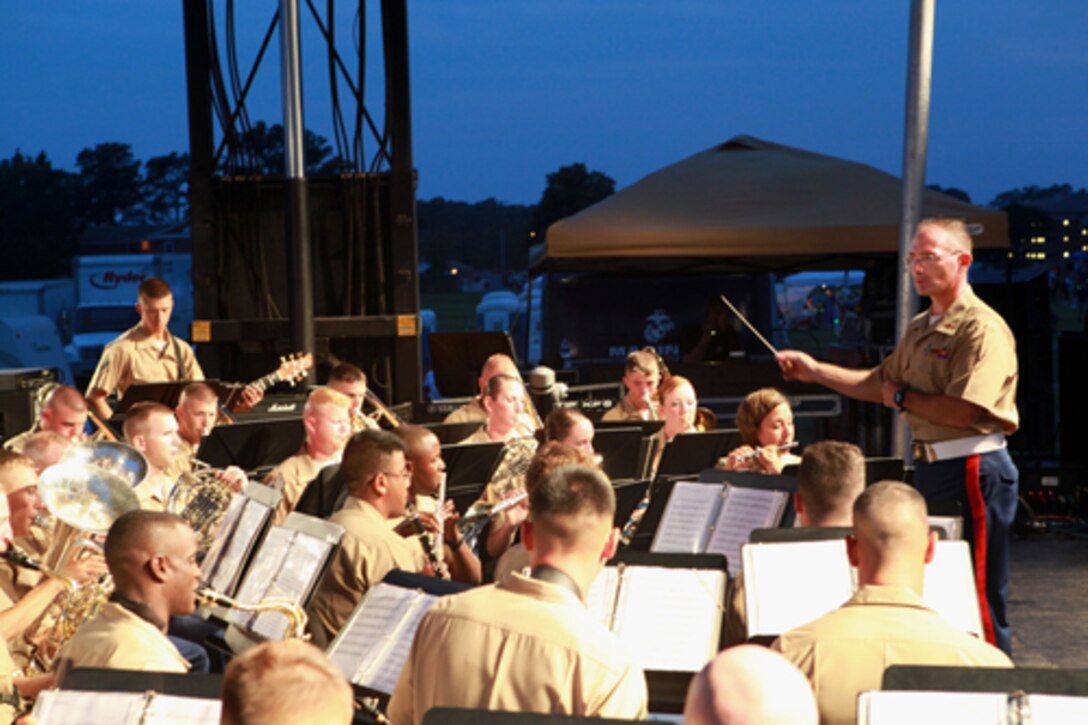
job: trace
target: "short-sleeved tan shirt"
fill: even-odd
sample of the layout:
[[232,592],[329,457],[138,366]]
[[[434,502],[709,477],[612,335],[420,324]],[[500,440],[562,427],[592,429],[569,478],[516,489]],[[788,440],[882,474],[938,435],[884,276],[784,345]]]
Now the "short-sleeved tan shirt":
[[[204,381],[204,374],[189,344],[170,335],[165,344],[152,338],[139,324],[124,333],[104,348],[102,357],[88,386],[88,393],[95,389],[104,390],[108,396],[116,392],[120,397],[133,383],[171,382],[181,380]],[[180,363],[175,352],[175,341],[181,358]],[[178,375],[183,370],[185,375]]]
[[986,411],[986,415],[970,429],[963,429],[926,420],[908,411],[904,413],[916,441],[937,442],[996,432],[1012,433],[1017,430],[1019,418],[1015,400],[1018,377],[1018,365],[1015,340],[1007,324],[993,309],[977,298],[969,285],[932,326],[927,311],[914,318],[894,351],[877,368],[880,379],[897,381],[923,393],[941,394],[971,402]]
[[486,410],[483,407],[480,398],[477,397],[448,414],[443,422],[448,423],[456,423],[480,421],[486,421],[488,417]]
[[319,462],[304,451],[288,458],[281,463],[266,477],[265,482],[272,485],[280,485],[276,482],[282,479],[281,498],[272,519],[272,525],[280,525],[295,508],[307,485],[316,478],[327,465],[331,465],[334,461]]
[[389,720],[400,725],[419,724],[427,710],[439,706],[522,712],[532,712],[632,719],[645,718],[647,711],[647,687],[643,671],[635,664],[623,644],[592,615],[574,593],[556,585],[511,572],[500,583],[441,598],[423,618],[389,704]]
[[426,568],[427,562],[421,547],[415,546],[392,530],[387,520],[370,503],[349,495],[342,509],[334,513],[329,520],[344,527],[345,533],[324,577],[316,589],[310,605],[310,625],[316,645],[326,646],[336,635],[367,590],[393,569],[419,573]]
[[610,409],[602,416],[601,420],[605,422],[620,421],[645,421],[647,418],[644,411],[638,409],[625,395],[617,404]]
[[83,667],[185,673],[191,667],[163,632],[150,623],[115,602],[107,602],[96,616],[82,626],[62,650],[58,658],[72,669]]

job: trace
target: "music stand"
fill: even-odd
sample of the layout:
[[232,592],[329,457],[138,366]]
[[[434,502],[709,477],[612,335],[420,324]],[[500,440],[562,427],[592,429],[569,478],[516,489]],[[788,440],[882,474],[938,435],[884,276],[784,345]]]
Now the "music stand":
[[472,484],[453,487],[447,487],[446,498],[454,503],[455,508],[459,513],[464,514],[470,506],[480,498],[487,484],[486,482]]
[[629,724],[634,725],[640,723],[644,725],[645,721],[556,714],[532,713],[444,707],[437,707],[427,710],[422,719],[423,725],[588,725]]
[[742,441],[739,431],[724,429],[711,431],[684,433],[676,436],[665,448],[662,454],[657,473],[658,477],[682,476],[696,474],[705,469],[712,468],[720,458],[724,456],[731,450],[741,445]]
[[446,445],[459,444],[478,430],[485,422],[481,421],[471,421],[455,423],[433,423],[423,424],[423,426],[435,434],[441,444]]
[[133,671],[102,668],[77,668],[68,672],[58,687],[63,690],[102,692],[141,692],[152,691],[165,694],[206,699],[218,699],[222,688],[222,674],[190,673],[185,674],[145,671]]
[[622,429],[636,427],[640,429],[643,436],[649,436],[658,432],[664,426],[664,421],[660,420],[642,421],[598,421],[594,423],[595,431],[599,433],[606,430],[621,428]]
[[124,414],[134,405],[141,402],[157,402],[173,409],[177,406],[181,393],[185,387],[196,382],[207,384],[214,390],[221,403],[224,402],[220,382],[216,380],[187,380],[180,381],[145,383],[136,383],[129,386],[114,408],[114,415]]
[[613,486],[616,500],[616,506],[614,518],[614,525],[622,529],[637,505],[645,495],[647,489],[652,482],[647,479],[642,480],[626,482]]
[[902,459],[893,457],[875,457],[865,459],[865,480],[867,485],[885,480],[898,481],[904,481],[904,463]]
[[427,335],[436,385],[443,397],[473,396],[478,393],[478,378],[483,365],[490,356],[497,353],[506,354],[513,360],[517,360],[513,343],[509,335],[503,332],[446,332]]
[[300,417],[254,421],[235,422],[234,424],[217,426],[201,441],[196,458],[218,468],[235,465],[246,471],[252,471],[262,467],[274,466],[300,451],[305,441],[305,430]]
[[1088,669],[1063,669],[1023,667],[1007,668],[903,665],[892,665],[885,669],[882,682],[882,690],[981,692],[1020,692],[1055,695],[1088,696]]
[[456,487],[488,482],[501,458],[504,447],[503,442],[488,442],[484,443],[442,445],[442,457],[447,467],[447,487]]
[[603,456],[603,470],[611,480],[634,480],[639,478],[640,466],[640,455],[643,437],[642,429],[635,427],[625,427],[595,430],[593,445],[595,451]]

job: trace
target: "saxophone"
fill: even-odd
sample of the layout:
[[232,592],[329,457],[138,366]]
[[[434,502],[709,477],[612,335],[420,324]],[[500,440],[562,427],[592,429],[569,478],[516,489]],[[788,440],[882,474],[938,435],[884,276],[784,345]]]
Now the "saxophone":
[[269,598],[253,604],[247,604],[206,588],[196,591],[196,602],[202,605],[223,607],[248,612],[264,612],[268,611],[277,612],[285,615],[289,623],[287,639],[307,640],[309,636],[306,632],[308,617],[303,608],[295,601],[285,598]]

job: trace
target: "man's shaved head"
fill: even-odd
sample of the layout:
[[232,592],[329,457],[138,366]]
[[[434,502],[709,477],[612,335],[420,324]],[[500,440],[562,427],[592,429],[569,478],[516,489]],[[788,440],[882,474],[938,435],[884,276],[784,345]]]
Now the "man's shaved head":
[[172,513],[141,510],[129,512],[118,518],[110,528],[105,545],[105,556],[108,568],[119,588],[132,584],[134,579],[139,577],[144,566],[151,557],[162,552],[166,543],[180,532],[191,528],[181,519]]
[[854,503],[854,522],[856,538],[867,547],[886,556],[896,556],[912,552],[919,547],[924,548],[929,532],[926,502],[917,490],[902,482],[882,481],[867,488]]
[[814,725],[818,722],[818,713],[811,686],[803,674],[782,655],[758,645],[740,645],[721,652],[693,679],[686,697],[683,722],[687,725]]

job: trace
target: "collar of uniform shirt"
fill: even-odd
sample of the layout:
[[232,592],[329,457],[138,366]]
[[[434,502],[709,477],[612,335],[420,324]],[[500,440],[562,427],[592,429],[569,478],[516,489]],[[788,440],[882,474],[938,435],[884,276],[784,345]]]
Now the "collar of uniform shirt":
[[157,617],[149,605],[129,599],[115,592],[109,596],[109,601],[116,603],[137,616],[151,624],[164,633],[167,629],[167,623]]
[[542,564],[535,567],[531,570],[531,578],[559,586],[571,592],[577,597],[579,601],[584,601],[580,588],[573,578],[560,570],[546,564]]

